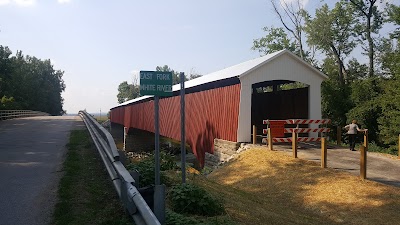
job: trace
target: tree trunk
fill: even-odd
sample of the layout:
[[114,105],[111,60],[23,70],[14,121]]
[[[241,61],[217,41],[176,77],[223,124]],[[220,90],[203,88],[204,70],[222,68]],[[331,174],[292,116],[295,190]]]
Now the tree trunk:
[[338,52],[336,48],[333,44],[330,44],[332,50],[337,61],[339,76],[339,81],[341,85],[344,85],[347,80],[347,73],[344,67],[343,61],[342,61]]

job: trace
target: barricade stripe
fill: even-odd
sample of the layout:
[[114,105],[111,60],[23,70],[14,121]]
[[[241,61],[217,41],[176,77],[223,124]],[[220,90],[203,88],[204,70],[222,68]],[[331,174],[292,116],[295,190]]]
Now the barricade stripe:
[[[304,137],[301,137],[297,138],[297,141],[300,142],[312,142],[321,141],[321,138],[320,137],[316,138]],[[292,138],[273,138],[273,142],[276,143],[281,143],[292,142]]]
[[329,132],[330,130],[330,128],[314,128],[316,129],[310,128],[285,128],[285,133],[292,133],[294,129],[296,133],[301,133],[318,132]]

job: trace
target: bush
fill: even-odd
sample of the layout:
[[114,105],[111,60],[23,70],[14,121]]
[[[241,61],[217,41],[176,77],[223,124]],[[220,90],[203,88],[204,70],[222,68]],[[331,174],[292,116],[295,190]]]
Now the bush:
[[389,154],[393,155],[397,155],[398,151],[396,147],[397,146],[389,146],[387,147],[383,146],[383,147],[376,144],[376,143],[373,142],[368,144],[368,151],[373,152],[377,152]]
[[[150,185],[154,185],[155,177],[155,160],[154,155],[149,156],[151,157],[146,158],[138,163],[136,164],[130,163],[132,164],[127,165],[127,170],[135,170],[139,172],[139,186],[141,187],[145,187]],[[160,152],[160,171],[164,171],[168,170],[173,169],[176,167],[173,156],[169,154],[162,152]],[[166,179],[162,173],[160,173],[160,178],[162,183],[164,183],[164,179],[165,181]]]
[[195,219],[188,217],[185,216],[174,212],[170,210],[166,210],[166,225],[184,225],[191,224],[195,225],[198,224],[198,220],[197,222]]
[[181,184],[183,185],[176,186],[171,189],[169,193],[169,198],[171,202],[172,209],[177,212],[208,216],[213,216],[222,214],[224,211],[223,206],[220,200],[214,198],[203,189],[200,187],[193,184]]

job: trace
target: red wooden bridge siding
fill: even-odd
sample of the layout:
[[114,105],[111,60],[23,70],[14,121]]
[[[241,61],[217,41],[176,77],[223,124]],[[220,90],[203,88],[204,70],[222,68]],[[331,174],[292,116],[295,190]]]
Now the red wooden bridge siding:
[[[240,95],[240,84],[239,84],[188,94],[185,97],[186,125],[186,141],[190,146],[202,165],[204,164],[204,160],[205,152],[213,153],[213,143],[215,138],[233,141],[237,141],[237,135]],[[111,110],[111,118],[112,122],[122,124],[127,127],[140,129],[152,132],[154,132],[154,101],[145,102],[116,108]],[[166,98],[160,99],[159,105],[160,119],[160,135],[175,139],[180,141],[180,96]]]

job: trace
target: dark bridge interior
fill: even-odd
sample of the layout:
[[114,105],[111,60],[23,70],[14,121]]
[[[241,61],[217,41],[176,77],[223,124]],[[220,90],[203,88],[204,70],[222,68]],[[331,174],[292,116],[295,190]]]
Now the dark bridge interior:
[[302,84],[294,83],[293,81],[279,80],[272,81],[268,81],[255,84],[252,87],[252,110],[251,108],[252,116],[252,125],[257,125],[257,134],[262,134],[262,129],[267,127],[262,123],[264,119],[280,120],[296,118],[297,119],[307,119],[309,114],[308,110],[309,106],[309,88]]

